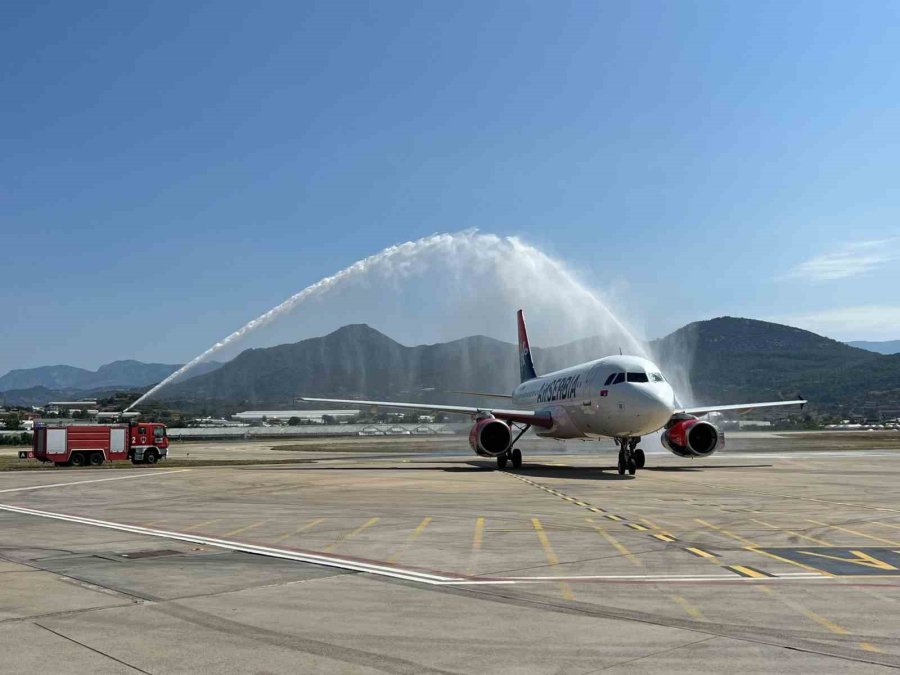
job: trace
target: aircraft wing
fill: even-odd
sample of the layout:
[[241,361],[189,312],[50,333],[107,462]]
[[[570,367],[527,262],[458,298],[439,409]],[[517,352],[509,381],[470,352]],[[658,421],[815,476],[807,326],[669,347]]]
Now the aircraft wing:
[[804,406],[808,401],[801,399],[795,400],[771,402],[752,403],[744,404],[735,404],[716,406],[706,406],[680,409],[676,409],[675,413],[684,413],[692,415],[701,416],[711,412],[723,412],[728,411],[745,412],[754,409],[795,405]]
[[378,401],[333,399],[298,397],[302,401],[323,403],[381,407],[389,407],[393,408],[474,415],[482,413],[488,413],[499,419],[546,428],[553,426],[553,420],[549,414],[522,410],[504,410],[491,408],[428,404]]

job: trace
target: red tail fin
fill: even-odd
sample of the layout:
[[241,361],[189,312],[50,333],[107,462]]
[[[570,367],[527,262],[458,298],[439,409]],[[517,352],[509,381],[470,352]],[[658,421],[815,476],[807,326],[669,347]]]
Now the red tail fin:
[[525,323],[523,310],[519,309],[517,313],[518,327],[518,341],[520,372],[521,381],[524,382],[533,379],[537,377],[530,348]]

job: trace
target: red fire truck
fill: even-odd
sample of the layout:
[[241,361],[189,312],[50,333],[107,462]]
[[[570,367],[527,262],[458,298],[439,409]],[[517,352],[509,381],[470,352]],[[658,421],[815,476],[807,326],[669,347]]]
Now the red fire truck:
[[32,450],[19,452],[19,458],[35,458],[42,462],[52,462],[57,466],[100,466],[106,461],[131,459],[134,464],[154,464],[167,456],[169,443],[165,425],[160,423],[133,422],[129,424],[103,424],[53,427],[39,424],[34,430]]

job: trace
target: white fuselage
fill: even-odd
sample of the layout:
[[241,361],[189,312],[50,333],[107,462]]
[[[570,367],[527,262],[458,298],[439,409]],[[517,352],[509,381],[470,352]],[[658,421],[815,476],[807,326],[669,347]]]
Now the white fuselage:
[[522,383],[513,391],[513,399],[516,404],[550,414],[555,424],[549,429],[536,429],[535,433],[540,436],[559,438],[634,437],[654,432],[665,426],[674,413],[676,402],[672,388],[662,376],[659,368],[649,360],[633,356],[611,356],[544,375]]

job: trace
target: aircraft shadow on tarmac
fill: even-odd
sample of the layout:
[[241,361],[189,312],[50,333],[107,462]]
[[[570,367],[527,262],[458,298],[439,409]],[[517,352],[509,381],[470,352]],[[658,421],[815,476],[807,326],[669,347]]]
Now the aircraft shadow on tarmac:
[[[242,467],[248,470],[285,471],[326,471],[423,472],[470,473],[496,471],[496,465],[492,462],[470,461],[449,466],[415,466],[411,465],[375,466],[325,466],[321,465],[293,466],[254,466]],[[581,480],[630,480],[636,477],[627,474],[620,476],[614,466],[561,466],[527,463],[519,469],[506,470],[510,474],[536,478],[557,478]],[[700,472],[758,468],[771,468],[772,464],[752,464],[754,465],[702,466],[687,466],[645,467],[637,472]]]

